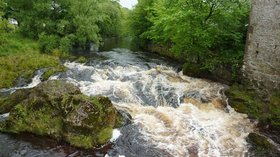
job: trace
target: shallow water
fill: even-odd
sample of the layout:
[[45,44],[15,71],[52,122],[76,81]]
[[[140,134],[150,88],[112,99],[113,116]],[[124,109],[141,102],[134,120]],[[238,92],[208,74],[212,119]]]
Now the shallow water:
[[[196,156],[204,157],[229,156],[246,156],[248,149],[246,138],[249,133],[253,131],[254,126],[249,120],[246,115],[235,112],[233,109],[226,105],[225,97],[223,93],[225,86],[221,84],[201,79],[196,79],[182,75],[178,70],[175,63],[170,62],[156,55],[148,55],[145,53],[138,53],[125,49],[114,49],[113,51],[101,52],[94,54],[100,57],[91,58],[89,62],[85,64],[70,62],[64,63],[69,70],[65,73],[49,78],[52,79],[61,79],[66,80],[78,86],[84,94],[94,96],[99,95],[108,96],[115,106],[124,113],[128,113],[131,117],[131,123],[119,129],[117,133],[119,137],[112,140],[112,146],[102,155],[111,156]],[[48,153],[44,156],[67,156],[59,151],[39,150]],[[21,147],[12,147],[11,151],[21,151],[26,149]],[[5,139],[8,144],[10,138],[2,134],[0,138]],[[0,142],[2,149],[0,147],[0,153],[10,145],[5,146]],[[26,151],[37,151],[37,149],[32,147],[27,147]],[[95,156],[98,154],[90,154]]]

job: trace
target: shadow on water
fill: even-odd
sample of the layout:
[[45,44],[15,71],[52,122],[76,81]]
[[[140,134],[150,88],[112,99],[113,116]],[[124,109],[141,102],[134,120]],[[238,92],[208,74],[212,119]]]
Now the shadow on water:
[[138,51],[140,50],[136,43],[134,42],[133,41],[132,37],[119,38],[117,37],[113,37],[111,38],[106,38],[103,40],[103,44],[99,49],[99,51],[110,51],[116,48],[122,48],[129,49],[133,51]]

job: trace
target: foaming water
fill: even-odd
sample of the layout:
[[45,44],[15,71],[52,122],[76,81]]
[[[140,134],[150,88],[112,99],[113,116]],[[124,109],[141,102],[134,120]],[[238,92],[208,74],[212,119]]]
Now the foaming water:
[[112,139],[111,137],[110,142],[114,142],[115,141],[122,135],[120,131],[118,129],[114,129],[112,135]]
[[[222,92],[225,87],[221,84],[212,82],[206,80],[190,78],[179,73],[165,63],[155,59],[150,59],[120,50],[101,53],[108,59],[100,61],[95,61],[88,64],[71,63],[69,62],[64,64],[69,70],[65,75],[53,77],[53,79],[65,79],[72,83],[76,84],[84,94],[93,96],[98,95],[108,96],[113,102],[118,109],[128,112],[132,117],[132,125],[135,125],[139,132],[139,138],[136,140],[130,140],[142,145],[136,141],[143,138],[144,143],[149,143],[151,148],[165,151],[163,155],[156,154],[161,151],[152,151],[144,156],[216,156],[246,156],[247,150],[246,136],[253,131],[253,124],[251,124],[246,115],[238,113],[222,102],[223,98]],[[114,139],[117,153],[114,155],[127,155],[121,147],[128,148],[125,143]],[[124,130],[121,130],[122,137],[129,137]],[[127,154],[130,156],[137,156],[137,150],[134,154]]]
[[35,75],[32,79],[31,83],[26,85],[26,86],[19,87],[15,87],[7,89],[0,89],[0,93],[6,93],[10,94],[16,91],[16,90],[23,89],[33,88],[34,87],[41,83],[41,78],[44,72],[42,70],[38,70]]

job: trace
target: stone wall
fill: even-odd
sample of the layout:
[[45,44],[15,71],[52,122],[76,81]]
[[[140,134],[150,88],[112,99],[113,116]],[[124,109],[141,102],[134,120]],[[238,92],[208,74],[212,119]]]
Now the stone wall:
[[247,39],[246,49],[243,68],[245,76],[252,82],[255,87],[266,93],[271,93],[271,91],[280,90],[280,0],[252,0],[252,7],[250,19],[250,22]]

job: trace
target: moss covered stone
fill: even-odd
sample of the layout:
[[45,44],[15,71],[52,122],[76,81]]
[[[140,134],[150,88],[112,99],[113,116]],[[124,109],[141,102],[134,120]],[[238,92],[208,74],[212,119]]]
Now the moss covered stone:
[[87,62],[87,60],[84,56],[81,56],[75,61],[79,63],[83,63]]
[[122,117],[112,104],[108,98],[104,97],[91,97],[83,95],[77,87],[64,81],[52,80],[43,83],[32,89],[19,90],[11,95],[8,99],[2,100],[1,108],[0,112],[10,112],[10,115],[8,119],[0,125],[0,130],[4,132],[18,133],[27,132],[39,135],[48,136],[65,141],[76,147],[89,148],[106,143],[111,137],[113,128],[120,124]]
[[61,65],[61,66],[54,67],[48,68],[46,70],[42,76],[42,80],[45,81],[51,76],[56,74],[62,72],[66,71],[68,69],[66,67]]
[[[272,93],[270,97],[266,99],[261,98],[255,90],[250,88],[243,84],[235,84],[230,87],[226,92],[228,99],[229,104],[238,112],[247,114],[250,118],[258,120],[259,122],[258,126],[261,133],[268,135],[274,142],[280,142],[279,138],[280,134],[280,92]],[[254,133],[250,133],[247,140],[250,145],[249,155],[256,157],[265,157],[263,156],[269,157],[280,156],[280,153],[275,146],[274,146],[264,137]]]
[[236,85],[232,85],[226,92],[227,98],[228,96],[229,103],[237,112],[246,113],[251,118],[259,119],[261,115],[261,112],[263,104],[259,99],[257,96],[257,95],[253,89],[248,89],[241,85],[235,84]]
[[247,136],[247,140],[251,147],[249,148],[250,156],[259,157],[275,157],[280,156],[280,152],[278,151],[276,146],[273,145],[264,137],[255,133],[250,133],[248,137]]
[[238,112],[244,113],[246,114],[251,118],[256,119],[260,121],[260,125],[266,126],[267,124],[272,129],[279,130],[280,133],[280,96],[279,92],[277,92],[271,95],[268,101],[265,100],[259,97],[255,90],[247,88],[246,86],[242,85],[235,84],[230,87],[226,92],[227,98],[228,96],[229,104]]

